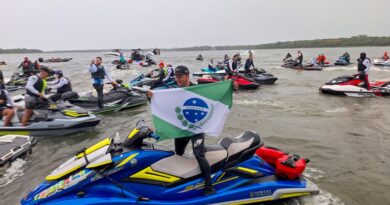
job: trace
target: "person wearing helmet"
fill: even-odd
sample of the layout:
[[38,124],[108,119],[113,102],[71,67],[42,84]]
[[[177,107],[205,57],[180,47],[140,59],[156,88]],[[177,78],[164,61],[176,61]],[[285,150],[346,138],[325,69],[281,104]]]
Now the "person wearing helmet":
[[370,59],[366,57],[366,52],[365,54],[364,52],[360,54],[360,58],[358,60],[358,67],[359,77],[364,83],[365,88],[368,90],[370,90],[370,86],[368,78],[368,73],[371,67],[371,61]]
[[389,60],[389,57],[387,52],[384,52],[384,54],[382,58],[385,60]]
[[18,68],[22,68],[23,75],[28,77],[32,74],[30,74],[31,68],[32,67],[35,65],[27,58],[29,57],[25,57],[23,62],[18,66]]
[[55,102],[61,99],[62,99],[63,94],[67,92],[72,91],[72,86],[70,81],[68,78],[64,77],[63,72],[60,70],[56,70],[55,72],[57,79],[54,86],[48,89],[50,92],[52,89],[56,89],[56,93],[52,96],[49,98],[54,102]]
[[89,72],[91,73],[92,83],[97,93],[98,97],[98,107],[102,109],[104,104],[103,100],[104,94],[103,95],[104,81],[106,77],[114,87],[118,84],[114,81],[113,81],[107,70],[106,70],[102,64],[102,58],[100,57],[96,57],[96,58],[92,60],[90,65]]
[[45,67],[41,67],[39,75],[33,75],[29,77],[26,85],[25,106],[25,110],[24,114],[22,118],[22,126],[27,126],[29,120],[32,114],[34,109],[44,103],[47,99],[45,95],[44,94],[46,87],[47,84],[45,79],[48,77],[51,72],[50,68]]

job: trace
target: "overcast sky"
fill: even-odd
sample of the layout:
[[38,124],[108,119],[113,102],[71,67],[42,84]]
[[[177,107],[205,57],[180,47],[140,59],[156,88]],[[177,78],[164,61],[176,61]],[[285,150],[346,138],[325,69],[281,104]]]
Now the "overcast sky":
[[48,50],[125,48],[180,47],[206,45],[223,45],[256,44],[290,40],[298,40],[335,37],[346,37],[362,34],[381,36],[390,36],[390,23],[389,0],[239,0],[0,0],[0,48],[35,48]]

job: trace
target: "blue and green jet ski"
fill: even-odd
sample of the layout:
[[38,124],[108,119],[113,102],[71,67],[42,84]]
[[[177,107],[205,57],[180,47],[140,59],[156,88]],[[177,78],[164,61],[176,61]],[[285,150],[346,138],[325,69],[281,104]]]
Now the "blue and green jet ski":
[[60,166],[47,176],[45,181],[28,194],[21,202],[25,205],[42,204],[70,204],[74,205],[83,204],[161,204],[166,205],[189,204],[243,204],[279,200],[294,197],[304,196],[320,192],[318,187],[302,176],[293,180],[278,177],[275,173],[275,168],[258,156],[254,154],[257,149],[263,145],[259,135],[253,132],[246,132],[236,138],[224,138],[216,145],[206,147],[206,157],[211,167],[213,184],[217,193],[207,196],[203,196],[204,182],[196,159],[175,155],[174,152],[157,147],[147,138],[158,138],[147,126],[141,124],[136,127],[122,143],[116,143],[109,137],[87,149],[84,149]]

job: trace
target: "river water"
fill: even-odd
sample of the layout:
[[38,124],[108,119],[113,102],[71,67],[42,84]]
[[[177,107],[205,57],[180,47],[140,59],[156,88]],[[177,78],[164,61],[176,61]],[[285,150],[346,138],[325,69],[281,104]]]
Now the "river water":
[[[266,145],[273,146],[311,159],[305,174],[320,187],[321,191],[319,195],[307,197],[290,203],[297,204],[352,204],[356,205],[377,204],[390,204],[390,160],[390,135],[390,106],[389,99],[379,97],[371,98],[354,98],[327,96],[319,93],[318,88],[328,80],[341,75],[355,73],[356,66],[330,68],[321,72],[313,71],[298,71],[279,67],[281,59],[290,51],[294,56],[297,50],[280,49],[276,50],[254,50],[256,67],[265,69],[279,78],[276,85],[262,86],[257,91],[239,91],[234,94],[234,103],[222,135],[218,138],[208,138],[206,142],[211,144],[223,137],[233,137],[247,130],[259,132]],[[117,131],[124,138],[140,118],[150,122],[150,106],[143,106],[135,109],[102,116],[102,121],[93,132],[57,137],[39,137],[37,145],[29,156],[14,162],[10,166],[0,169],[0,204],[18,204],[21,198],[41,182],[47,174],[82,148],[87,147],[106,137],[113,137]],[[0,56],[1,61],[6,61],[9,65],[0,67],[9,78],[25,55],[32,59],[56,57],[73,57],[72,61],[65,63],[47,64],[55,69],[62,69],[71,80],[75,89],[79,91],[87,91],[91,89],[88,68],[90,60],[101,53],[46,53],[42,54],[12,54]],[[206,51],[208,52],[163,52],[160,58],[175,65],[186,65],[193,71],[197,71],[201,68],[207,66],[207,61],[201,62],[195,61],[195,57],[200,53],[207,59],[221,59],[225,53],[231,56],[236,51]],[[332,63],[345,51],[350,52],[353,62],[363,50],[373,59],[383,53],[389,47],[369,48],[352,48],[302,49],[306,60],[324,52]],[[149,69],[134,66],[135,70],[123,71],[117,70],[109,62],[114,58],[104,58],[106,65],[111,67],[111,74],[115,77],[127,81],[141,72],[145,72]],[[370,80],[390,78],[390,70],[374,67],[370,73]],[[168,140],[160,143],[172,149],[172,141]]]

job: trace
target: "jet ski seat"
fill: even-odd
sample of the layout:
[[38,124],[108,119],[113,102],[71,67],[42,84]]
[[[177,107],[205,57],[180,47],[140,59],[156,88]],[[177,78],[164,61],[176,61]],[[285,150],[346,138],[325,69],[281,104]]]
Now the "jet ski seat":
[[[40,112],[36,110],[34,110],[32,115],[29,120],[29,122],[39,122],[44,121],[48,119],[48,114],[44,112]],[[24,110],[22,109],[18,109],[16,113],[17,113],[17,118],[18,116],[19,121],[23,121],[22,120],[24,114]]]
[[[253,156],[257,148],[261,146],[260,136],[256,133],[252,132],[246,132],[235,138],[226,138],[222,139],[218,145],[210,146],[205,146],[206,150],[205,156],[208,161],[210,166],[212,170],[215,170],[223,168],[228,168]],[[189,158],[177,155],[172,155],[172,156],[162,159],[155,163],[150,166],[155,171],[186,179],[199,175],[201,172],[197,160],[194,158]]]

